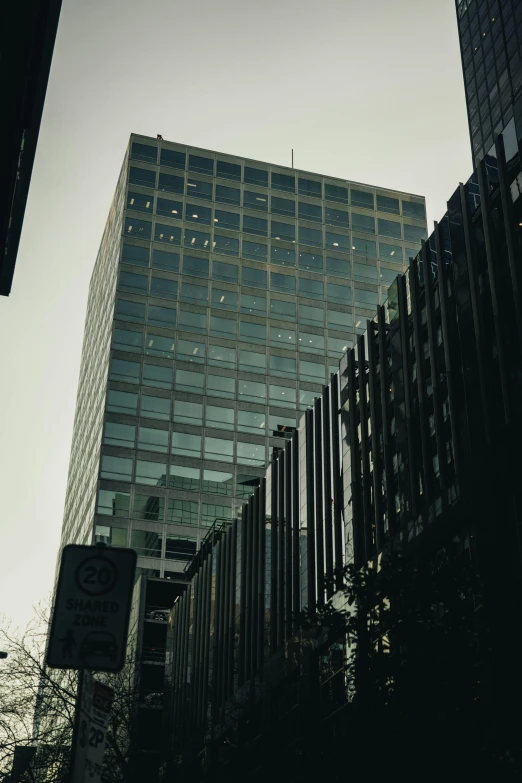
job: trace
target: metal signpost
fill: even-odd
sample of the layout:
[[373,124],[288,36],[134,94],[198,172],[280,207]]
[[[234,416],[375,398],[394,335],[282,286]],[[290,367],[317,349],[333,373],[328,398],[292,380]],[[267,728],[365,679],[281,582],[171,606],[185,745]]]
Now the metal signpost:
[[107,728],[113,695],[112,688],[94,680],[90,670],[116,672],[122,670],[125,660],[128,629],[137,556],[134,550],[97,546],[68,545],[63,549],[47,650],[46,663],[50,668],[79,669],[78,691],[72,747],[70,783],[100,783]]

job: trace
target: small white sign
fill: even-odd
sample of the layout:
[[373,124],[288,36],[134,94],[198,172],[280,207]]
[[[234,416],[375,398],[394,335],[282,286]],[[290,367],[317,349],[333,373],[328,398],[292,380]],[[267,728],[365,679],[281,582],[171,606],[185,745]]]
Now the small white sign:
[[111,688],[95,680],[87,670],[83,672],[83,682],[81,691],[76,742],[72,783],[100,783],[102,778],[103,762],[108,723],[114,694]]
[[131,602],[136,563],[136,553],[129,549],[68,545],[63,549],[58,584],[55,599],[47,653],[47,663],[50,667],[66,669],[89,669],[109,671],[120,671],[124,663]]

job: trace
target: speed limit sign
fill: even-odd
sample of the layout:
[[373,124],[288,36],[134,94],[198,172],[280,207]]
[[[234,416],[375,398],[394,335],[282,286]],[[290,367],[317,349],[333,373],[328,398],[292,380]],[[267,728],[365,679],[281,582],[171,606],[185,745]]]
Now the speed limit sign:
[[107,547],[68,545],[63,550],[56,594],[54,604],[47,654],[47,663],[50,667],[66,669],[87,669],[103,671],[119,671],[123,666],[125,655],[130,608],[136,565],[136,554],[133,550]]

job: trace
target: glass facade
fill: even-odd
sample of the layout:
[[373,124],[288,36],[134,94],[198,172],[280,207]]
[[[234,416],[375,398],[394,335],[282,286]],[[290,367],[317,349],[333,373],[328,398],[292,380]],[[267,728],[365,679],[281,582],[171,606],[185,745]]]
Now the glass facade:
[[515,114],[522,136],[522,4],[516,0],[457,0],[457,14],[463,71],[473,158],[481,160],[488,153],[494,142],[494,135],[500,133]]
[[[80,481],[98,483],[98,498],[92,497],[80,524],[74,513],[65,523],[64,541],[89,542],[94,535],[109,544],[136,546],[141,567],[151,574],[180,573],[214,520],[231,521],[263,476],[274,449],[282,449],[299,416],[320,395],[341,357],[374,316],[376,304],[386,300],[388,285],[418,251],[427,231],[423,198],[132,135],[114,210],[115,234],[98,263],[101,282],[93,276],[86,333],[95,335],[96,344],[85,344],[73,448]],[[90,455],[76,443],[89,437],[94,442]],[[95,423],[90,412],[94,396],[99,407]],[[76,502],[71,493],[77,482],[68,488],[67,507]]]

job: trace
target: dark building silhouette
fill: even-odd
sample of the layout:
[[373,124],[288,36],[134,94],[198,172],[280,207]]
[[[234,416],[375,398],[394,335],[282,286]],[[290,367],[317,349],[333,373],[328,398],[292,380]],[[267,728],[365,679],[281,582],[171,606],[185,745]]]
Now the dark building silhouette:
[[2,120],[0,131],[0,294],[6,296],[10,293],[28,194],[39,131],[61,6],[61,0],[31,0],[23,3],[7,0],[2,9],[2,23],[0,27],[0,90],[2,97]]
[[393,549],[427,567],[442,549],[463,568],[472,563],[480,572],[481,590],[467,608],[466,621],[477,628],[483,671],[481,682],[496,733],[509,748],[518,748],[520,727],[517,715],[522,688],[518,659],[521,639],[522,509],[520,441],[522,434],[522,211],[520,153],[513,118],[465,186],[461,184],[449,200],[447,212],[406,272],[391,285],[386,302],[340,363],[340,371],[302,418],[291,438],[273,458],[265,478],[231,528],[212,529],[188,570],[189,587],[173,607],[167,641],[169,696],[165,735],[169,751],[166,769],[189,774],[191,780],[256,780],[284,773],[286,781],[304,780],[323,752],[350,754],[345,739],[335,739],[349,698],[345,678],[346,642],[323,633],[311,638],[301,620],[302,609],[312,614],[342,598],[342,568],[347,562],[361,568]]

